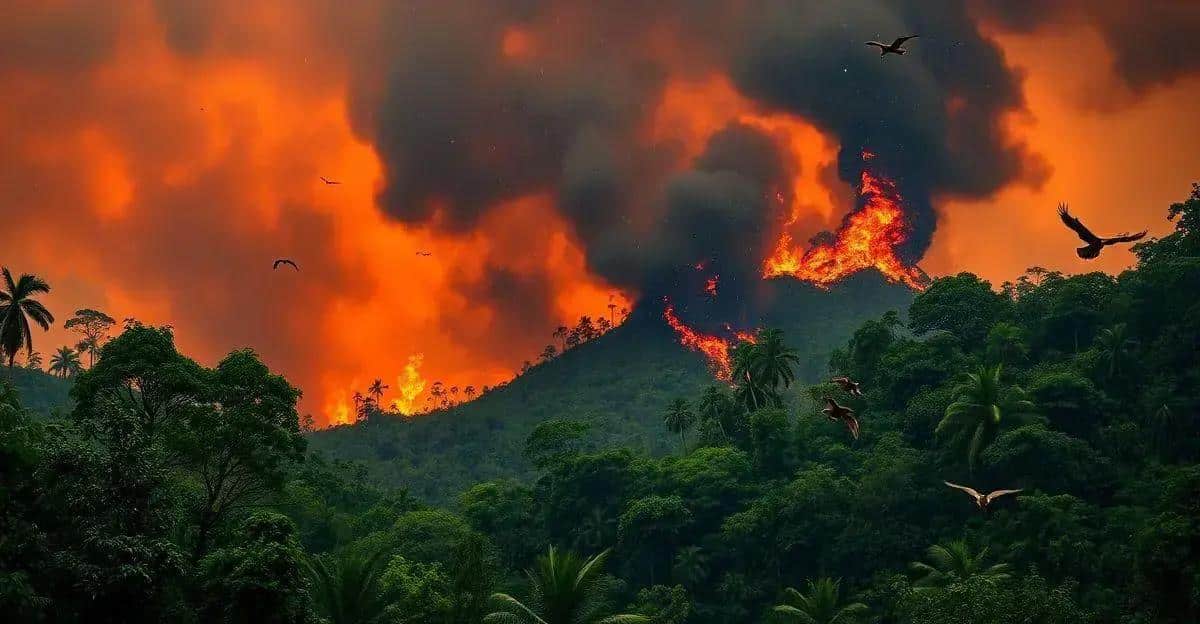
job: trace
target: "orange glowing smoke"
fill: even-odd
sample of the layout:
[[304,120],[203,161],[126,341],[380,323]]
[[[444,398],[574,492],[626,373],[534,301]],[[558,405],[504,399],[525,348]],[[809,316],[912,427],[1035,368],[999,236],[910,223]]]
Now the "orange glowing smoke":
[[410,355],[404,370],[397,378],[397,387],[400,397],[393,399],[391,406],[394,411],[407,416],[417,413],[416,401],[425,388],[425,381],[420,374],[419,370],[423,361],[423,354]]
[[718,283],[719,275],[714,275],[706,280],[704,290],[707,295],[711,297],[716,297],[718,290]]
[[676,333],[682,346],[703,354],[717,379],[726,382],[732,379],[731,349],[739,342],[756,342],[756,335],[752,332],[742,332],[733,330],[726,324],[726,328],[736,337],[731,339],[699,332],[684,324],[675,313],[673,304],[664,298],[663,318]]
[[[896,254],[896,248],[906,240],[909,228],[894,182],[863,169],[859,194],[867,199],[863,208],[852,214],[837,231],[834,243],[815,245],[802,252],[794,245],[790,234],[784,232],[779,239],[775,252],[764,261],[763,278],[790,276],[826,288],[856,272],[871,268],[879,270],[889,281],[903,283],[916,290],[923,290],[927,278],[919,268],[905,266]],[[869,152],[863,152],[864,161],[874,156]]]

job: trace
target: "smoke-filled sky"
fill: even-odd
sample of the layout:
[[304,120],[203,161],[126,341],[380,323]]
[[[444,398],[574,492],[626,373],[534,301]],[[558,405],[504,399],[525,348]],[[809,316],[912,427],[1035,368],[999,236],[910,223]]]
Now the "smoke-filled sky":
[[[323,423],[376,376],[393,385],[418,354],[422,378],[478,386],[499,382],[542,349],[556,325],[679,289],[681,271],[702,260],[721,275],[721,289],[746,292],[782,233],[800,241],[838,226],[855,205],[854,189],[864,149],[898,186],[912,228],[900,255],[934,275],[970,270],[999,283],[1034,264],[1068,272],[1123,269],[1132,257],[1120,248],[1086,264],[1073,255],[1077,240],[1058,222],[1053,205],[1064,199],[1096,231],[1168,230],[1164,212],[1200,175],[1200,123],[1195,122],[1200,73],[1200,4],[1183,0],[937,0],[580,2],[564,0],[348,2],[313,0],[78,2],[16,0],[0,23],[0,264],[47,278],[54,292],[44,300],[62,321],[81,306],[174,326],[183,349],[209,364],[234,347],[252,346],[305,391],[304,407]],[[906,56],[881,58],[862,42],[919,32]],[[46,354],[71,338],[59,328],[34,340]],[[294,258],[303,271],[270,270],[276,257]]]

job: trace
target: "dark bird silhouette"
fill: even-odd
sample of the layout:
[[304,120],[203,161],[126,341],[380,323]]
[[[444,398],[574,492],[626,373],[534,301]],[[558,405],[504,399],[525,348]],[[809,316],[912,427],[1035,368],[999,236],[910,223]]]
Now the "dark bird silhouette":
[[877,47],[881,49],[880,57],[890,54],[904,55],[907,51],[902,47],[904,43],[910,39],[917,38],[919,35],[910,35],[897,38],[893,43],[889,45],[876,41],[869,41],[864,44]]
[[273,264],[273,270],[277,270],[280,266],[285,264],[292,266],[295,270],[299,271],[298,265],[293,261],[289,259],[276,259]]
[[1076,218],[1069,214],[1068,207],[1065,203],[1060,203],[1058,207],[1058,213],[1064,224],[1074,231],[1087,245],[1077,248],[1077,255],[1083,259],[1093,259],[1097,257],[1105,246],[1121,243],[1133,242],[1143,238],[1148,234],[1145,230],[1135,234],[1123,233],[1114,237],[1103,238],[1094,234]]
[[424,257],[432,256],[432,252],[426,251],[418,251],[417,250],[416,255]]
[[327,185],[338,185],[342,183],[339,181],[333,180],[326,178],[323,176],[319,176],[322,181]]
[[828,406],[822,410],[831,421],[837,422],[840,421],[845,423],[849,431],[854,439],[858,439],[860,428],[859,422],[856,417],[854,411],[850,408],[838,405],[834,400],[826,396],[822,397]]
[[850,378],[842,376],[832,378],[831,382],[836,384],[844,391],[853,396],[862,396],[863,394],[860,388],[860,383],[852,381]]
[[973,498],[977,506],[980,510],[985,512],[989,511],[990,504],[998,498],[1006,495],[1020,493],[1022,489],[995,490],[986,495],[981,494],[972,488],[945,481],[945,484],[951,487],[965,492]]

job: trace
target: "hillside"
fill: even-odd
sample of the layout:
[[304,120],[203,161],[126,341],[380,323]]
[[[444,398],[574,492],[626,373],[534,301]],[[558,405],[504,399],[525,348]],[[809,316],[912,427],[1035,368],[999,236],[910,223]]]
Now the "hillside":
[[10,380],[16,389],[24,407],[41,416],[49,416],[57,410],[64,413],[69,409],[70,403],[69,393],[71,386],[71,382],[53,376],[42,371],[23,368],[2,368],[0,372],[0,380]]
[[[662,321],[655,305],[603,336],[536,367],[507,386],[469,404],[409,421],[389,420],[323,430],[310,435],[311,446],[335,458],[363,461],[372,477],[382,484],[408,488],[414,495],[431,502],[444,502],[473,482],[507,476],[527,477],[530,469],[521,456],[524,441],[536,425],[551,418],[569,418],[590,422],[593,441],[599,446],[628,446],[661,455],[675,443],[660,424],[665,405],[676,397],[693,396],[713,380],[700,355],[680,347],[673,332]],[[800,384],[812,382],[825,373],[830,350],[843,344],[861,322],[890,310],[905,310],[913,297],[906,287],[888,284],[876,273],[863,273],[827,292],[788,279],[770,282],[772,305],[762,314],[761,325],[783,329],[788,343],[799,350],[804,361],[797,372]]]

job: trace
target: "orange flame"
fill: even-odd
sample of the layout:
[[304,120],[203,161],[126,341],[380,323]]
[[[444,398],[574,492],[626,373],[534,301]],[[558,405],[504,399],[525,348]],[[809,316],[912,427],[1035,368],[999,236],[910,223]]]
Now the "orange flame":
[[[793,244],[791,235],[785,232],[781,235],[774,253],[763,262],[763,278],[790,276],[826,288],[852,274],[871,267],[879,270],[889,281],[902,283],[916,290],[924,290],[927,278],[919,268],[905,266],[896,254],[896,247],[905,241],[910,229],[894,182],[863,169],[859,194],[867,199],[863,208],[852,214],[837,231],[834,242],[812,246],[805,252]],[[863,151],[863,160],[870,160],[875,154]]]
[[392,409],[406,416],[414,415],[418,411],[416,400],[425,388],[425,381],[420,374],[419,370],[423,362],[423,354],[409,355],[408,361],[403,371],[397,378],[397,386],[400,396],[392,401]]
[[325,410],[328,417],[330,426],[334,426],[352,424],[356,421],[353,411],[347,402],[344,396],[338,396],[335,403]]
[[714,275],[707,279],[705,283],[704,290],[707,295],[711,297],[716,297],[717,295],[718,283],[719,275]]
[[753,332],[734,331],[727,323],[725,329],[735,336],[732,340],[714,335],[705,334],[695,330],[683,323],[676,314],[673,305],[665,298],[663,316],[668,325],[678,334],[680,343],[685,347],[703,354],[717,379],[728,383],[732,377],[731,349],[740,342],[756,343],[757,337],[757,330]]

